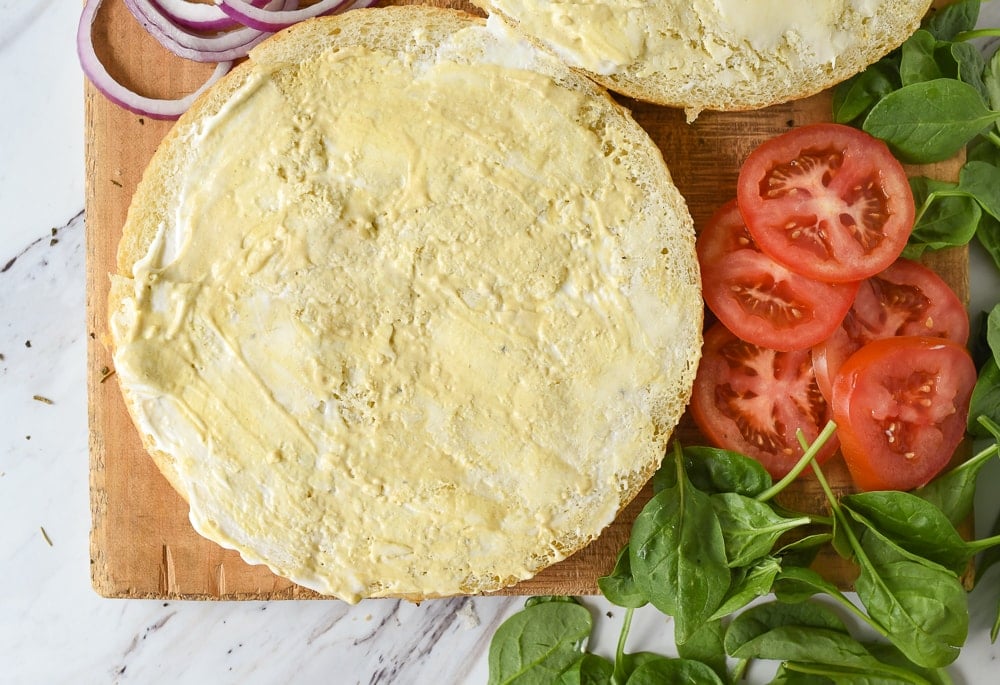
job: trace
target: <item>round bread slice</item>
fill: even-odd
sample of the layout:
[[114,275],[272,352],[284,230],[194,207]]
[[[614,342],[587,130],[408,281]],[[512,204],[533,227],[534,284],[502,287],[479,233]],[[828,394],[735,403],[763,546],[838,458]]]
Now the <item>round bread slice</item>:
[[754,109],[811,95],[853,76],[901,44],[915,30],[932,2],[928,0],[711,0],[640,2],[629,0],[471,0],[488,11],[500,15],[521,32],[610,89],[635,98],[686,110],[691,121],[703,110],[736,111]]
[[188,505],[197,532],[306,587],[350,601],[373,596],[421,598],[494,590],[528,577],[592,541],[651,476],[687,403],[700,352],[702,309],[692,221],[654,143],[605,91],[529,44],[488,28],[483,20],[455,11],[410,7],[354,11],[297,25],[256,48],[248,61],[204,95],[167,136],[146,171],[128,213],[110,293],[113,360],[126,402],[149,452]]

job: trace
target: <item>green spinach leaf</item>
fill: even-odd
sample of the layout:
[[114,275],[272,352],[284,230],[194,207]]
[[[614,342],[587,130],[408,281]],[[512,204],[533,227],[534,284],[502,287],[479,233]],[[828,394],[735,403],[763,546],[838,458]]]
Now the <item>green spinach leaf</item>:
[[780,516],[767,504],[745,496],[730,492],[723,492],[711,496],[711,501],[722,527],[727,559],[730,567],[746,566],[768,555],[780,537],[786,533],[800,526],[810,523],[810,519],[806,517],[791,519]]
[[603,657],[590,653],[584,653],[568,670],[563,673],[553,685],[613,685],[613,665],[611,661]]
[[992,258],[998,269],[1000,269],[1000,221],[988,216],[982,219],[976,234],[977,240],[985,250]]
[[562,601],[544,601],[529,606],[508,618],[497,630],[491,642],[488,658],[489,670],[489,685],[511,684],[522,685],[548,685],[556,681],[580,659],[592,629],[592,618],[589,610],[576,602]]
[[613,571],[609,575],[598,578],[598,587],[604,597],[614,604],[622,607],[631,608],[641,607],[649,602],[636,583],[631,571],[628,544],[619,553]]
[[959,0],[933,12],[924,23],[924,28],[936,38],[941,41],[952,41],[961,33],[975,28],[978,20],[980,9],[980,0]]
[[863,122],[863,129],[870,134],[885,141],[901,161],[913,163],[928,163],[945,160],[955,155],[976,136],[1000,119],[1000,113],[989,110],[974,86],[952,79],[943,78],[909,85],[887,94],[873,107]]
[[836,123],[849,124],[859,123],[879,100],[902,85],[898,60],[882,59],[855,76],[839,85],[834,91],[833,106],[833,119]]
[[735,493],[749,497],[753,497],[771,487],[773,483],[771,476],[757,460],[729,450],[707,447],[687,447],[683,449],[685,471],[689,479],[695,487],[709,494],[718,493]]
[[674,617],[676,642],[683,642],[714,613],[724,598],[729,587],[731,576],[725,553],[725,542],[719,520],[709,496],[693,487],[683,471],[683,462],[679,450],[675,454],[675,465],[678,470],[676,486],[661,491],[648,502],[634,522],[629,545],[631,570],[639,589],[658,610]]
[[[949,469],[924,486],[913,491],[913,494],[927,501],[941,511],[952,524],[956,526],[968,517],[972,512],[977,477],[981,469],[989,459],[996,457],[996,449],[986,449],[964,462]],[[985,429],[977,422],[978,427]]]
[[902,86],[945,77],[947,73],[943,72],[937,60],[935,53],[938,46],[938,41],[929,31],[921,29],[917,31],[906,40],[901,47],[901,59],[899,72]]
[[724,645],[725,628],[720,620],[710,620],[702,626],[686,641],[678,645],[678,655],[683,659],[700,662],[712,669],[721,681],[728,681],[727,657]]
[[860,572],[855,587],[859,598],[873,620],[882,626],[891,642],[912,662],[925,668],[940,668],[954,661],[967,636],[969,618],[966,593],[954,574],[938,566],[919,562],[907,557],[878,537],[867,533],[862,537],[857,556]]
[[934,250],[967,244],[974,237],[983,213],[977,199],[954,183],[917,176],[909,179],[918,213],[904,256],[916,259],[927,248]]
[[724,685],[724,681],[708,666],[700,662],[683,659],[672,659],[664,657],[645,662],[634,670],[627,680],[625,685],[689,685],[693,683],[708,685]]
[[758,561],[751,566],[735,570],[729,591],[723,601],[710,620],[720,619],[730,615],[746,606],[754,600],[771,592],[774,581],[781,569],[781,564],[774,557],[767,557]]
[[978,422],[978,417],[985,416],[1000,424],[1000,367],[994,357],[990,357],[983,366],[973,390],[970,402],[968,429],[969,433],[977,437],[990,437],[990,432]]
[[840,503],[850,511],[859,515],[861,521],[907,551],[935,562],[951,570],[957,575],[964,572],[973,553],[945,514],[935,506],[923,498],[906,492],[890,491],[876,491],[853,494],[843,497]]

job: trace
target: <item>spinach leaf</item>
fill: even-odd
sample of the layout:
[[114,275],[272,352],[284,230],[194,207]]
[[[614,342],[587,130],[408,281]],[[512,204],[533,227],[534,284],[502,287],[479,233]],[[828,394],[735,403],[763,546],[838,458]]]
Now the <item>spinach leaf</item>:
[[565,671],[553,685],[612,685],[613,665],[611,661],[603,657],[590,653],[584,653],[569,669]]
[[976,235],[977,240],[991,257],[999,270],[1000,268],[1000,221],[996,220],[989,216],[985,216],[980,222]]
[[736,493],[752,498],[771,487],[773,483],[771,476],[757,460],[729,450],[707,447],[687,447],[683,449],[685,471],[694,486],[706,493]]
[[676,485],[661,491],[648,502],[634,522],[629,545],[631,569],[638,588],[658,610],[674,617],[676,642],[683,642],[715,612],[729,588],[731,574],[727,564],[724,539],[720,523],[709,496],[693,487],[684,472],[681,454],[676,449],[674,462],[678,471]]
[[834,685],[834,681],[824,675],[811,673],[803,673],[793,670],[795,666],[783,662],[779,667],[769,685]]
[[615,566],[611,574],[598,578],[598,584],[599,590],[606,599],[615,605],[628,608],[636,608],[644,606],[648,601],[645,595],[637,585],[631,571],[628,544],[619,553]]
[[881,625],[890,641],[911,661],[920,666],[931,668],[943,667],[955,660],[967,636],[969,618],[966,592],[954,574],[940,567],[908,558],[883,540],[873,535],[864,534],[856,556],[860,571],[855,587],[858,596],[871,618]]
[[900,69],[896,60],[883,59],[838,86],[834,91],[833,104],[833,119],[836,123],[851,124],[861,121],[881,98],[901,86]]
[[984,211],[996,219],[1000,219],[1000,167],[985,161],[973,161],[965,162],[960,172],[958,188],[976,199]]
[[1000,110],[1000,50],[996,50],[987,61],[983,70],[983,80],[988,96],[988,101],[991,109]]
[[783,546],[777,550],[777,554],[783,566],[793,566],[808,567],[814,562],[822,545],[830,543],[833,537],[831,533],[825,532],[806,535]]
[[508,618],[497,630],[491,642],[488,658],[489,670],[489,685],[511,684],[524,685],[538,684],[545,685],[558,681],[562,674],[573,667],[580,658],[592,629],[592,618],[589,610],[576,602],[558,601],[546,601],[529,606]]
[[735,570],[729,591],[715,613],[711,616],[710,620],[720,619],[730,615],[741,609],[754,600],[771,592],[774,581],[781,569],[780,563],[774,557],[767,557],[760,560],[751,566]]
[[642,651],[629,654],[621,653],[615,663],[614,681],[616,685],[628,682],[628,679],[634,671],[646,663],[666,658],[664,656],[653,652]]
[[[953,525],[957,525],[968,517],[972,512],[977,477],[981,469],[989,459],[996,457],[998,451],[994,448],[984,450],[964,462],[949,469],[924,486],[913,491],[914,495],[927,501],[941,511]],[[977,421],[976,425],[986,431]]]
[[933,561],[960,575],[964,572],[973,553],[950,521],[941,510],[921,497],[906,492],[890,491],[876,491],[851,494],[842,498],[841,505],[858,515],[862,523],[874,529],[907,551]]
[[986,334],[988,345],[993,354],[995,360],[1000,365],[1000,304],[997,304],[990,312],[987,319],[987,327]]
[[787,603],[796,603],[803,602],[818,594],[824,594],[834,598],[843,603],[849,601],[838,588],[812,569],[803,567],[788,567],[782,569],[776,578],[773,587],[774,594],[778,600]]
[[945,77],[947,74],[943,72],[935,56],[935,51],[938,45],[938,41],[929,31],[921,29],[917,31],[906,40],[901,47],[901,59],[899,72],[902,86]]
[[664,656],[654,660],[649,660],[634,670],[626,682],[627,685],[687,685],[694,683],[709,685],[723,685],[724,681],[708,666],[699,662],[683,659],[671,659]]
[[[782,680],[771,682],[792,683],[827,683],[833,685],[932,685],[930,681],[917,674],[895,667],[885,665],[872,673],[864,667],[843,666],[834,664],[819,664],[803,662],[786,662],[781,672]],[[809,680],[788,679],[793,675],[803,678],[813,678]]]
[[926,685],[928,681],[897,666],[881,662],[860,642],[851,636],[843,622],[824,605],[811,602],[794,604],[771,603],[753,607],[735,618],[727,631],[725,643],[729,654],[741,658],[759,658],[785,661],[784,673],[796,672],[827,676],[837,683],[922,683]]
[[563,595],[539,595],[535,596],[529,597],[525,600],[525,609],[539,604],[550,602],[564,602],[580,604],[580,601],[575,597]]
[[980,95],[984,104],[990,107],[990,95],[983,74],[986,64],[979,48],[971,43],[960,42],[941,45],[936,52],[938,64],[947,63],[949,71],[946,75],[960,80],[974,87]]
[[769,554],[779,538],[787,532],[810,522],[808,516],[791,519],[780,516],[768,505],[749,497],[729,492],[712,495],[711,501],[722,527],[727,560],[730,567],[746,566]]
[[925,22],[924,28],[937,39],[943,41],[953,41],[960,33],[974,29],[977,23],[980,10],[980,0],[962,0],[951,3],[931,14]]
[[970,402],[968,428],[969,433],[977,437],[989,437],[991,433],[978,422],[978,416],[985,416],[1000,424],[1000,367],[994,357],[990,357],[983,366],[973,390]]
[[885,96],[871,110],[861,125],[866,132],[885,141],[901,161],[913,163],[927,163],[945,160],[953,156],[977,135],[1000,119],[1000,112],[994,112],[986,107],[979,92],[973,86],[953,79],[942,78],[905,86]]
[[769,602],[752,607],[734,618],[726,632],[725,645],[728,655],[738,658],[757,658],[783,660],[799,660],[834,663],[852,663],[870,665],[874,660],[863,646],[851,637],[844,623],[829,609],[819,603],[807,602],[791,604],[776,602]]
[[945,669],[929,669],[920,667],[910,661],[896,648],[890,644],[882,642],[864,643],[870,653],[884,663],[902,668],[918,675],[933,685],[953,685],[953,681]]
[[678,655],[683,659],[700,662],[712,669],[722,682],[728,680],[727,657],[724,645],[725,628],[720,620],[711,620],[702,626],[686,641],[678,645]]
[[909,179],[918,213],[904,256],[915,259],[926,249],[939,249],[967,244],[975,234],[981,220],[982,212],[976,198],[954,183],[917,176]]

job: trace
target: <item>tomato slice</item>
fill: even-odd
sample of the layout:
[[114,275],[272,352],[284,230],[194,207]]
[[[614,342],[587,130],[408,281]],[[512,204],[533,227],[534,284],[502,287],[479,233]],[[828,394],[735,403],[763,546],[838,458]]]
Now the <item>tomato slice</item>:
[[824,123],[800,127],[764,142],[750,154],[740,170],[737,189],[739,207],[748,228],[761,250],[792,270],[812,278],[832,282],[860,281],[885,269],[900,255],[913,227],[915,207],[905,171],[884,143],[861,131],[848,126]]
[[968,340],[970,324],[966,308],[951,288],[932,270],[916,262],[900,258],[884,271],[864,281],[858,290],[854,302],[838,328],[824,341],[813,348],[813,363],[819,387],[828,401],[832,399],[833,378],[844,361],[865,344],[873,340],[896,336],[921,336],[947,338],[964,346]]
[[[813,441],[832,416],[832,412],[816,386],[809,351],[784,352],[761,347],[740,339],[718,322],[705,333],[702,358],[696,378],[690,407],[694,420],[707,439],[717,446],[739,452],[757,459],[776,479],[785,476],[803,454],[796,435],[800,428],[809,442]],[[825,461],[836,451],[837,441],[833,439],[827,442],[816,461]]]
[[843,455],[854,482],[861,490],[909,490],[926,484],[948,464],[964,434],[970,397],[976,378],[976,367],[963,345],[945,339],[911,336],[878,339],[865,345],[846,360],[834,380],[832,405]]
[[727,328],[739,337],[756,345],[782,351],[799,350],[818,344],[831,335],[841,322],[854,299],[859,283],[825,283],[795,273],[761,252],[747,230],[734,199],[721,207],[705,225],[698,236],[697,249],[703,279],[703,296],[708,307]]

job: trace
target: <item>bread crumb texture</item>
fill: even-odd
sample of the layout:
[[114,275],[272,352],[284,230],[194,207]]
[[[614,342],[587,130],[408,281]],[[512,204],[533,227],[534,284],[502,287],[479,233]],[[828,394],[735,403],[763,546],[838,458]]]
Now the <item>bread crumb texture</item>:
[[741,110],[757,108],[810,95],[849,77],[896,47],[915,30],[930,5],[929,0],[811,0],[802,3],[783,0],[704,0],[647,2],[640,0],[473,0],[483,8],[501,15],[521,32],[551,50],[572,67],[582,69],[609,88],[637,98],[687,109],[691,119],[702,110]]
[[702,309],[691,219],[655,147],[632,119],[597,87],[523,41],[506,38],[467,15],[424,8],[361,11],[304,24],[257,48],[250,60],[181,120],[148,169],[130,210],[111,293],[115,365],[128,405],[151,454],[190,505],[190,520],[201,534],[307,587],[351,601],[370,596],[428,597],[493,590],[528,577],[593,540],[652,474],[688,399],[700,348]]

